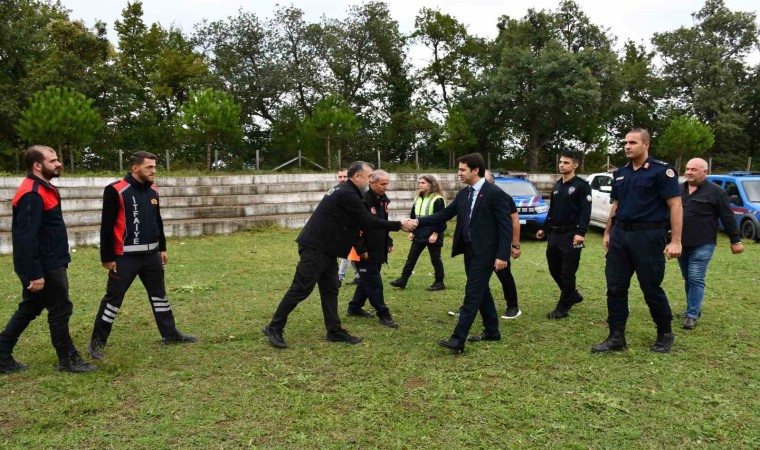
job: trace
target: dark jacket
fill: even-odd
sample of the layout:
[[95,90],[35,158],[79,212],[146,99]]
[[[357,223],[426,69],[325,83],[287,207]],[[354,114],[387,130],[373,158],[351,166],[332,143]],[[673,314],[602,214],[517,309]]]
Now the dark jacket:
[[[433,226],[419,227],[413,231],[413,241],[422,244],[427,244],[432,233],[434,232],[438,233],[438,238],[435,244],[430,244],[432,245],[443,246],[444,240],[444,232],[447,228],[446,222],[441,224],[437,224]],[[445,207],[445,202],[443,198],[440,198],[435,201],[433,205],[433,213],[443,210]],[[415,211],[415,205],[413,201],[410,216],[413,219],[417,218]],[[413,200],[416,201],[417,197]]]
[[738,226],[727,195],[720,187],[706,179],[693,193],[689,194],[688,183],[682,183],[683,228],[682,233],[682,246],[687,247],[709,244],[717,244],[718,219],[720,218],[728,234],[732,245],[741,241]]
[[[366,252],[368,255],[367,262],[378,264],[383,264],[387,262],[387,255],[389,250],[393,245],[393,241],[387,230],[374,229],[371,228],[367,229],[362,229],[359,236],[354,245],[356,251],[360,256]],[[363,196],[363,201],[368,211],[374,216],[380,219],[387,220],[388,216],[387,208],[390,201],[386,195],[379,196],[370,189]]]
[[32,280],[42,278],[47,271],[65,266],[71,261],[66,228],[63,218],[58,190],[54,186],[32,174],[28,174],[19,187],[12,201],[13,208],[12,231],[14,269],[17,274],[25,276]]
[[[508,261],[511,254],[512,226],[507,195],[502,189],[485,181],[478,194],[471,216],[470,226],[471,246],[474,254],[472,262],[488,266],[493,265],[496,259]],[[470,207],[468,200],[469,188],[460,190],[454,200],[440,212],[419,219],[419,226],[429,226],[445,222],[456,216],[457,222],[452,249],[452,256],[464,253],[465,245],[462,234],[465,215],[469,213]]]
[[102,215],[100,233],[100,244],[101,262],[111,262],[116,260],[116,256],[127,254],[141,254],[158,251],[166,251],[166,242],[160,210],[159,194],[153,183],[142,183],[135,179],[131,174],[127,174],[123,179],[111,184],[104,189]]
[[335,257],[346,258],[359,234],[359,229],[378,229],[392,231],[398,231],[401,227],[401,223],[397,221],[387,221],[376,218],[369,213],[364,205],[360,191],[350,179],[331,189],[323,198],[312,215],[309,219],[296,240],[301,245],[318,250]]

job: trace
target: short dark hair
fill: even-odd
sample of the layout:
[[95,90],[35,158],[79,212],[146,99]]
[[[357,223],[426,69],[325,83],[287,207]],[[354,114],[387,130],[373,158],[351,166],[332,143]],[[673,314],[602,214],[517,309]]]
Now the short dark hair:
[[564,157],[572,159],[574,163],[580,164],[580,157],[578,153],[578,152],[572,150],[566,149],[561,151],[561,157]]
[[130,160],[130,165],[141,165],[145,159],[157,160],[157,156],[149,152],[143,151],[137,151],[131,155]]
[[647,142],[647,143],[651,142],[651,138],[650,134],[646,129],[642,128],[633,128],[626,134],[635,133],[640,134],[643,142]]
[[478,174],[481,178],[485,176],[486,165],[483,156],[479,153],[472,153],[460,157],[457,161],[459,163],[464,163],[471,169],[469,170],[479,169]]
[[364,170],[365,167],[370,167],[368,168],[373,169],[372,165],[366,162],[362,161],[356,161],[351,163],[348,169],[347,174],[348,178],[351,179],[357,173]]
[[32,171],[33,165],[36,163],[41,163],[45,160],[45,156],[44,152],[47,151],[55,152],[52,148],[47,146],[41,145],[31,145],[26,151],[24,158],[24,162],[27,170]]

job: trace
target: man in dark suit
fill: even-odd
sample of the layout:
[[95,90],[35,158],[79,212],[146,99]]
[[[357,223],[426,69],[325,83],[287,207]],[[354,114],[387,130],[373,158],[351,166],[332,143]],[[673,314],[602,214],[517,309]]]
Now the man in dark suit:
[[[370,214],[364,205],[361,194],[368,189],[372,166],[366,162],[358,161],[351,164],[348,170],[348,180],[332,188],[321,201],[297,238],[299,254],[300,258],[292,284],[280,303],[269,325],[264,327],[262,331],[274,347],[283,348],[288,347],[283,337],[283,332],[288,316],[300,302],[306,299],[318,284],[328,341],[333,342],[345,342],[353,344],[361,342],[361,338],[351,335],[342,328],[337,308],[338,304],[337,298],[339,290],[337,257],[346,258],[361,229],[379,229],[391,231],[397,231],[402,228],[402,222],[382,220]],[[405,232],[415,228],[407,218],[403,223]]]
[[[418,221],[418,227],[429,226],[445,222],[457,216],[457,223],[453,240],[452,257],[463,253],[467,279],[464,302],[461,308],[457,326],[449,339],[438,340],[438,344],[457,352],[463,352],[466,340],[473,342],[488,340],[493,341],[500,340],[498,317],[489,285],[490,276],[494,270],[501,271],[507,267],[510,255],[512,236],[512,228],[509,211],[509,201],[506,193],[497,186],[487,183],[484,177],[486,168],[484,159],[478,152],[459,157],[458,177],[467,187],[460,190],[454,200],[444,209],[430,216],[421,217]],[[479,335],[467,337],[478,310],[482,316],[485,330]]]

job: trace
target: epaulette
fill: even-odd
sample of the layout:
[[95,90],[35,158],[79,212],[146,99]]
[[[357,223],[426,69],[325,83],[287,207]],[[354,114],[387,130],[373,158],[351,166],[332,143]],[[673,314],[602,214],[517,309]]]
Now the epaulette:
[[655,163],[668,167],[670,166],[670,164],[666,162],[658,160],[652,158],[651,161],[651,162]]

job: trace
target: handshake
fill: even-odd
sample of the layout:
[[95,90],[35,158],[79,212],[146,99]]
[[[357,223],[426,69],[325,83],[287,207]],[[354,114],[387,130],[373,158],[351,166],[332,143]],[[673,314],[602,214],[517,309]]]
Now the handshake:
[[419,222],[417,219],[403,219],[401,222],[402,226],[402,230],[406,232],[410,232],[414,231],[417,227]]

